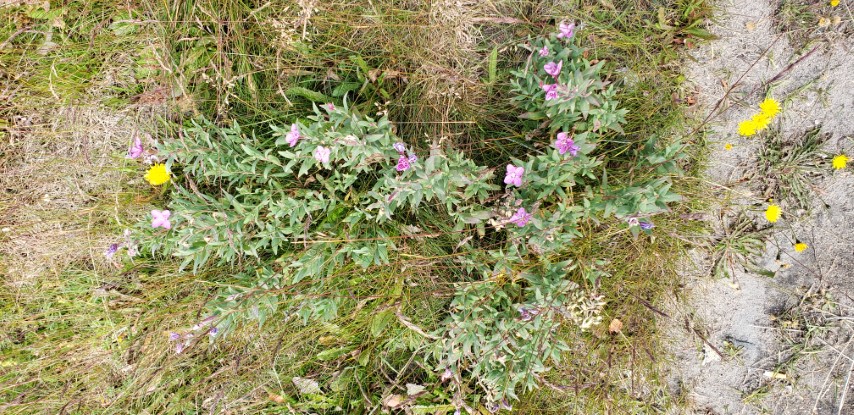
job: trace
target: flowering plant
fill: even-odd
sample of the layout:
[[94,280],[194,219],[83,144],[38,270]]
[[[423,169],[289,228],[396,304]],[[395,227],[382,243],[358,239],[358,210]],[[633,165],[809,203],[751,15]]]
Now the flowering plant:
[[[432,345],[423,356],[454,392],[453,402],[463,408],[471,377],[490,408],[509,404],[520,387],[531,389],[568,346],[557,337],[555,327],[566,321],[584,330],[599,322],[604,299],[580,287],[585,280],[593,282],[605,273],[581,259],[556,260],[580,233],[580,221],[599,223],[611,217],[626,221],[633,233],[653,232],[652,222],[639,220],[667,209],[666,204],[679,199],[670,190],[669,175],[679,173],[675,162],[681,155],[681,145],[660,146],[654,136],[632,152],[633,162],[621,182],[607,181],[608,161],[603,151],[611,134],[620,134],[626,111],[617,107],[615,88],[600,78],[603,61],[592,65],[574,43],[575,25],[562,22],[559,32],[525,46],[531,53],[524,68],[513,72],[513,100],[523,111],[522,118],[538,121],[547,128],[534,130],[531,138],[543,141],[542,150],[525,150],[495,166],[480,166],[452,146],[434,140],[422,148],[398,139],[388,118],[365,117],[346,105],[315,105],[311,116],[282,126],[272,124],[268,135],[245,131],[237,124],[222,128],[202,119],[185,128],[181,138],[160,146],[167,165],[176,168],[168,211],[158,211],[151,222],[140,223],[147,250],[177,257],[196,271],[211,263],[236,269],[234,280],[210,306],[215,337],[226,336],[234,325],[250,317],[262,323],[278,310],[297,315],[305,322],[335,319],[344,297],[327,295],[354,281],[343,269],[393,266],[401,243],[419,229],[416,225],[439,218],[448,247],[448,278],[454,288],[441,322],[420,332]],[[488,246],[475,242],[481,239],[493,241]]]

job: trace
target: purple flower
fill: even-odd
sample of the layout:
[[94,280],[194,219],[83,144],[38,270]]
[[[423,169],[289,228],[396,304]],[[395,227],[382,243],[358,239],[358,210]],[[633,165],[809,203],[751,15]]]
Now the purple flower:
[[187,345],[183,342],[178,342],[176,345],[176,354],[181,354],[185,348],[186,346]]
[[156,210],[151,211],[152,216],[152,220],[151,224],[153,228],[161,227],[165,229],[170,229],[172,224],[168,221],[171,214],[170,210],[162,210],[164,211]]
[[506,174],[504,180],[504,184],[512,184],[518,187],[520,187],[522,183],[522,177],[525,171],[524,167],[517,167],[509,163],[506,168]]
[[556,38],[565,38],[568,40],[573,37],[575,28],[575,22],[568,23],[562,22],[559,25],[559,32]]
[[655,227],[655,225],[651,222],[644,221],[640,221],[639,224],[640,228],[646,231],[648,231]]
[[637,218],[631,217],[633,218],[629,218],[626,220],[629,227],[638,226],[639,226],[639,222]]
[[322,146],[318,146],[315,150],[313,154],[315,159],[319,162],[324,163],[324,164],[329,163],[331,151],[331,149]]
[[520,317],[521,320],[526,322],[531,320],[540,313],[540,309],[534,308],[529,309],[527,308],[523,307],[519,309]]
[[127,159],[137,159],[143,155],[144,150],[141,139],[139,137],[135,137],[133,144],[130,147],[126,156]]
[[560,73],[562,68],[562,61],[558,61],[558,64],[552,61],[544,65],[544,69],[546,73],[550,75],[556,79]]
[[580,148],[576,145],[575,145],[573,140],[568,133],[564,132],[557,133],[557,138],[554,144],[554,146],[559,152],[562,155],[569,152],[571,156],[575,157]]
[[443,373],[440,378],[441,382],[445,382],[449,380],[453,378],[453,373],[450,368],[445,368],[444,372]]
[[532,215],[526,211],[522,206],[517,211],[509,220],[511,222],[515,224],[519,227],[524,227],[531,219]]
[[208,334],[212,337],[216,336],[217,332],[218,334],[218,328],[216,327],[214,327],[210,329]]
[[169,336],[170,341],[176,341],[180,339],[180,335],[178,333],[172,332]]
[[408,161],[410,164],[414,164],[417,160],[417,156],[414,154],[410,154],[408,157]]
[[286,140],[290,147],[294,147],[297,143],[301,136],[298,127],[295,122],[291,127],[291,131],[286,135]]
[[400,157],[398,160],[396,168],[397,171],[402,172],[408,170],[411,166],[410,162],[405,155],[400,155]]
[[112,259],[115,253],[117,252],[119,248],[119,244],[115,243],[112,243],[105,252],[104,254],[107,259]]
[[393,144],[393,147],[398,153],[403,154],[405,151],[405,147],[404,143],[400,142],[397,142]]
[[547,46],[543,46],[543,48],[539,50],[539,54],[541,57],[545,57],[548,56],[549,52],[549,50]]
[[324,107],[330,112],[334,111],[336,107],[335,106],[333,103],[326,103]]
[[557,93],[558,85],[556,84],[544,84],[543,83],[542,88],[546,93],[545,98],[545,100],[549,100],[556,99],[558,96],[558,91]]

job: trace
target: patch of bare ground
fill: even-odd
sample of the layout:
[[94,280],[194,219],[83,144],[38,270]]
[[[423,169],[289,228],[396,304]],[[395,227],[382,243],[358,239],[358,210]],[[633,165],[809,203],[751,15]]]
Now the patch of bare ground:
[[[686,70],[698,93],[702,117],[713,114],[706,128],[710,152],[705,174],[715,201],[704,216],[713,230],[705,245],[694,250],[683,269],[688,305],[672,303],[670,326],[674,363],[671,375],[671,392],[684,395],[691,413],[732,414],[854,414],[851,377],[854,364],[854,236],[851,225],[854,221],[854,177],[850,169],[832,170],[829,159],[837,154],[854,154],[854,126],[847,115],[854,111],[854,68],[849,31],[852,19],[847,1],[835,9],[825,2],[801,3],[805,10],[829,21],[814,30],[798,25],[810,19],[780,19],[792,10],[790,2],[719,2],[720,12],[710,30],[721,38],[700,48],[692,56],[697,61]],[[773,97],[784,105],[781,113],[769,130],[750,138],[738,136],[738,123],[750,117],[765,97]],[[772,200],[783,208],[783,219],[771,225],[762,214]],[[793,248],[800,241],[809,247],[800,253]]]

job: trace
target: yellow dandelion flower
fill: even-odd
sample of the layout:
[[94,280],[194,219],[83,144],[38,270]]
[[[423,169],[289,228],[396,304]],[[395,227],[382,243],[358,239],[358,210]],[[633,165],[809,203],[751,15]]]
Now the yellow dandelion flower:
[[832,167],[837,170],[845,169],[849,160],[849,159],[846,155],[842,154],[835,156],[832,160]]
[[767,128],[770,124],[773,118],[772,116],[768,116],[764,112],[754,115],[751,119],[756,127],[757,133]]
[[832,7],[836,7],[840,4],[840,0],[830,0],[830,4]]
[[749,137],[755,135],[758,131],[756,124],[753,120],[746,120],[739,123],[738,128],[738,134],[742,136]]
[[144,177],[150,184],[155,186],[164,184],[170,180],[170,173],[166,168],[164,164],[155,164],[147,172]]
[[778,221],[781,216],[781,209],[778,205],[770,204],[767,208],[765,212],[765,217],[769,222],[774,223]]
[[733,149],[733,145],[730,143],[726,143],[724,147],[725,149],[725,150],[729,151]]
[[795,252],[802,252],[809,248],[807,244],[802,242],[799,242],[794,245]]
[[776,116],[780,111],[781,107],[778,101],[772,98],[766,98],[763,102],[759,104],[760,109],[764,115],[772,118]]

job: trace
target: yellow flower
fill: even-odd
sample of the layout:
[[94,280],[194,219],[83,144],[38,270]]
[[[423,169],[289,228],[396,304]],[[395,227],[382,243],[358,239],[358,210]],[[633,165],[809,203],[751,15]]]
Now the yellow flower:
[[733,149],[733,145],[730,143],[726,143],[724,147],[725,149],[725,150],[729,151]]
[[164,164],[155,164],[147,172],[144,177],[150,184],[155,186],[164,184],[170,180],[170,173],[166,168]]
[[780,111],[781,107],[779,103],[772,98],[768,98],[758,105],[765,116],[772,118],[776,116]]
[[801,252],[807,249],[808,249],[808,245],[805,243],[799,242],[794,245],[795,252]]
[[756,134],[758,131],[756,124],[753,120],[746,120],[739,123],[738,128],[738,134],[742,136],[748,137]]
[[770,204],[765,212],[765,217],[769,222],[774,223],[778,221],[781,215],[781,209],[778,205]]
[[846,168],[848,160],[850,159],[846,156],[846,155],[842,154],[835,156],[832,160],[832,167],[837,170],[840,170]]
[[841,0],[830,0],[830,5],[833,7],[837,7],[839,5],[840,1]]
[[751,120],[752,120],[756,128],[757,132],[759,132],[765,129],[769,126],[773,116],[769,116],[763,112],[753,116]]

